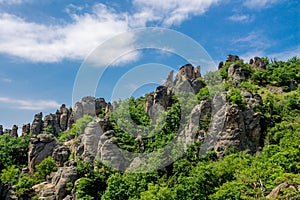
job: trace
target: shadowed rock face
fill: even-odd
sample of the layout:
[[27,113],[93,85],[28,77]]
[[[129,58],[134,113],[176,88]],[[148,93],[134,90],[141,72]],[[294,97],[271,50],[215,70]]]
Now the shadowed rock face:
[[31,130],[30,132],[35,135],[40,134],[42,130],[43,126],[43,122],[42,117],[43,117],[42,112],[39,113],[34,116],[34,119],[31,126]]
[[254,59],[250,59],[249,64],[251,64],[251,66],[255,69],[266,69],[266,64],[262,61],[260,57],[254,57]]
[[22,128],[22,136],[26,135],[30,133],[30,123],[23,125]]
[[105,102],[104,98],[97,98],[89,96],[87,97],[83,97],[81,101],[76,103],[73,111],[73,115],[74,121],[75,121],[83,117],[84,115],[97,116],[100,114],[102,114],[107,110],[108,113],[109,108],[106,107],[110,106]]

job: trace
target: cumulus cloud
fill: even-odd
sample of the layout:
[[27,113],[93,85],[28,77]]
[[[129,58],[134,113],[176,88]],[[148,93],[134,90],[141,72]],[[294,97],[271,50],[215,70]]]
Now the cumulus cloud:
[[22,110],[42,110],[54,108],[58,108],[60,106],[56,101],[50,100],[28,100],[16,99],[8,97],[0,97],[0,102],[4,104],[9,107]]
[[[67,22],[61,23],[60,19],[50,24],[36,23],[10,13],[0,13],[0,49],[0,53],[22,58],[32,62],[60,62],[64,60],[82,60],[95,48],[106,40],[119,33],[124,32],[132,28],[145,27],[149,22],[168,27],[173,25],[177,25],[193,16],[200,15],[206,12],[212,5],[217,4],[220,0],[163,0],[165,1],[151,0],[147,1],[141,0],[133,0],[133,10],[130,12],[119,12],[101,3],[95,4],[90,12],[83,12],[84,8],[71,5],[67,6],[65,10],[71,18],[71,22]],[[133,37],[128,40],[120,42],[121,46],[116,45],[106,51],[108,61],[102,61],[102,63],[107,63],[115,56],[127,49],[131,49],[134,41],[130,41]],[[131,61],[137,59],[139,53],[130,53],[119,59],[118,63]],[[22,2],[27,0],[13,0],[11,2]],[[6,0],[0,0],[0,2],[6,2]]]
[[33,22],[29,22],[22,18],[6,13],[0,15],[0,26],[5,28],[0,28],[0,52],[14,56],[20,57],[35,62],[58,62],[67,59],[82,59],[87,56],[88,53],[98,45],[107,39],[119,33],[127,30],[128,26],[125,15],[118,13],[116,13],[102,4],[98,4],[94,9],[92,13],[87,13],[80,15],[74,14],[71,16],[74,22],[67,24],[56,24],[50,25],[38,24]]

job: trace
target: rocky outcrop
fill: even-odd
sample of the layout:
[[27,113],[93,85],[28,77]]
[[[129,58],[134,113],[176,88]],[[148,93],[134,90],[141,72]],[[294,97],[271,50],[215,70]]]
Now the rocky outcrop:
[[40,134],[43,128],[43,122],[42,118],[43,118],[42,112],[41,112],[37,114],[35,114],[34,119],[31,126],[31,130],[30,132],[35,135]]
[[62,167],[67,160],[68,162],[68,159],[70,155],[70,151],[68,147],[64,145],[57,145],[54,149],[52,154],[52,158],[55,162],[57,166]]
[[61,200],[69,194],[70,194],[70,191],[67,190],[67,184],[72,184],[73,186],[77,178],[77,174],[76,167],[72,166],[68,166],[70,167],[62,167],[58,169],[58,170],[53,177],[51,182],[54,186],[55,190],[54,195],[55,193],[56,200]]
[[199,122],[205,117],[210,117],[212,111],[212,107],[211,100],[207,98],[203,100],[202,100],[200,104],[196,105],[191,112],[190,118],[185,128],[179,135],[179,141],[181,141],[183,148],[186,150],[188,146],[194,143],[195,141],[204,139],[204,133],[202,129],[203,128],[201,123]]
[[56,136],[58,136],[58,135],[61,131],[60,132],[59,122],[56,114],[49,114],[44,117],[43,130],[45,131],[46,129],[47,133],[50,133]]
[[231,64],[228,69],[228,73],[229,81],[233,83],[236,87],[237,86],[243,81],[247,79],[246,78],[243,68],[237,64]]
[[253,107],[257,104],[262,104],[261,97],[257,94],[253,94],[248,92],[244,92],[244,95],[247,102],[247,106],[243,109],[233,105],[226,103],[225,98],[226,98],[225,94],[218,95],[214,98],[212,107],[213,111],[212,116],[212,121],[209,129],[207,133],[205,134],[203,143],[201,147],[202,149],[200,153],[203,155],[203,153],[210,150],[214,150],[218,156],[222,156],[226,150],[233,148],[234,149],[241,151],[248,149],[253,153],[257,151],[261,143],[262,134],[261,133],[261,118],[259,114],[254,112]]
[[76,167],[72,166],[66,166],[68,167],[63,167],[59,168],[57,172],[53,173],[52,174],[52,178],[47,182],[43,182],[37,185],[33,186],[33,189],[36,195],[39,196],[39,199],[58,200],[62,200],[71,193],[67,189],[67,184],[74,185],[75,181],[76,181],[77,177]]
[[4,134],[3,130],[3,126],[1,124],[0,127],[0,135],[3,135]]
[[[280,198],[281,199],[299,199],[298,195],[300,191],[300,185],[298,184],[292,184],[285,182],[283,182],[272,190],[269,195],[266,196],[266,199],[278,199],[279,196]],[[292,192],[291,193],[286,195],[287,196],[282,196],[283,191],[281,191],[285,189],[288,188],[292,191],[294,192],[294,196]]]
[[262,60],[262,59],[258,57],[254,57],[254,59],[250,59],[249,64],[255,69],[266,69],[266,65]]
[[72,112],[71,110],[67,109],[65,104],[62,104],[59,110],[57,110],[56,115],[58,116],[58,120],[59,126],[61,131],[63,131],[67,130],[68,126],[68,124],[71,112]]
[[155,93],[148,96],[147,99],[145,107],[145,111],[154,122],[157,120],[161,111],[166,111],[168,107],[170,107],[172,103],[172,97],[173,95],[171,90],[167,90],[169,89],[165,86],[158,86],[156,89]]
[[125,164],[124,159],[121,151],[118,147],[114,141],[115,141],[115,138],[113,137],[114,133],[114,131],[112,130],[106,132],[101,135],[100,140],[98,146],[98,151],[97,155],[100,159],[102,162],[107,164],[113,168],[118,170],[120,171],[125,169],[124,162]]
[[22,128],[22,136],[26,135],[30,133],[30,123],[23,125]]
[[18,126],[17,125],[13,125],[13,126],[11,130],[11,136],[14,137],[18,137]]
[[75,121],[83,117],[84,115],[97,116],[105,111],[107,107],[107,104],[103,98],[97,98],[89,96],[85,97],[83,97],[81,101],[76,103],[74,107],[73,114],[74,121]]
[[16,194],[16,186],[11,186],[11,184],[9,183],[3,183],[2,185],[0,181],[0,199],[7,200],[18,200],[18,198]]
[[91,122],[90,122],[86,128],[85,127],[84,133],[81,137],[81,143],[84,147],[84,150],[82,156],[85,156],[83,157],[88,158],[93,161],[97,154],[98,146],[99,140],[100,142],[100,137],[103,133],[103,132],[98,122],[99,121],[93,121]]
[[46,158],[50,156],[52,156],[52,154],[56,146],[57,144],[58,146],[58,141],[55,140],[52,134],[40,134],[32,138],[31,139],[29,148],[28,159],[28,168],[31,174],[32,173],[35,171],[35,166],[39,164]]
[[239,60],[240,60],[239,57],[240,56],[234,55],[229,54],[226,59],[226,62],[235,62]]

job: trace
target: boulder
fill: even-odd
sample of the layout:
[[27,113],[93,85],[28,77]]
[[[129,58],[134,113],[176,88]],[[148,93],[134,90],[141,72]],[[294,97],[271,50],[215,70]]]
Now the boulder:
[[4,134],[3,130],[3,126],[1,124],[0,127],[0,135],[3,135]]

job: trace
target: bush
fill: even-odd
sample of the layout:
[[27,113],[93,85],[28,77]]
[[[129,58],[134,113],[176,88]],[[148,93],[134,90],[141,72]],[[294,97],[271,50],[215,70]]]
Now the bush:
[[242,109],[245,108],[246,102],[241,94],[241,91],[240,90],[236,88],[232,88],[228,94],[226,95],[227,101],[233,105],[237,105],[238,106]]

